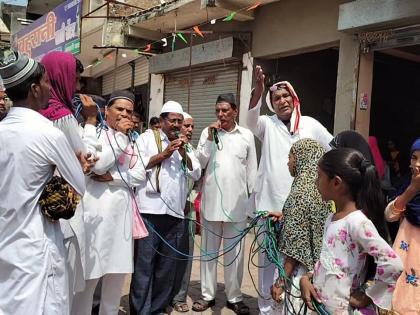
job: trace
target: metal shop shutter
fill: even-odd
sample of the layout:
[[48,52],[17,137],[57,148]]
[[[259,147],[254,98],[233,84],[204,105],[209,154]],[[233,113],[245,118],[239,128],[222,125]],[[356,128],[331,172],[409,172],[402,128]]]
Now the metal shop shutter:
[[[224,93],[233,93],[238,100],[239,63],[230,63],[191,69],[191,76],[190,99],[190,106],[189,113],[193,116],[195,125],[192,142],[196,147],[203,129],[216,120],[214,106],[218,95]],[[184,110],[188,111],[188,86],[189,70],[182,71],[165,74],[165,92],[164,96],[165,102],[169,100],[177,101],[182,105]]]
[[[111,94],[115,90],[119,90],[126,89],[131,87],[131,81],[132,69],[128,63],[117,68],[116,73],[115,80],[115,89],[113,89],[114,81],[114,72],[113,70],[103,76],[102,91],[103,95]],[[149,78],[149,66],[147,58],[142,56],[135,61],[135,77],[134,84],[135,86],[144,84],[148,82]]]
[[[120,90],[129,88],[131,85],[131,67],[127,64],[117,67],[116,71],[111,71],[103,76],[102,94],[105,95],[111,94],[115,90]],[[113,88],[114,84],[114,72],[115,74],[115,89]]]
[[146,57],[143,56],[141,57],[135,61],[135,73],[134,86],[136,86],[148,83],[149,79],[149,63]]

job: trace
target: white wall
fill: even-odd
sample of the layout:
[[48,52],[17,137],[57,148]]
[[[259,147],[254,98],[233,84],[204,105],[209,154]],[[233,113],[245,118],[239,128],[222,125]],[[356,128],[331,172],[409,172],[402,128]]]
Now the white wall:
[[339,4],[343,2],[342,0],[283,0],[266,5],[257,11],[254,23],[253,32],[252,55],[256,58],[272,56],[284,56],[302,53],[331,47],[337,44],[340,38],[340,34],[337,30]]
[[149,119],[154,116],[159,117],[163,104],[164,96],[163,98],[164,90],[164,76],[160,74],[151,74],[150,83],[150,91],[149,114]]
[[240,98],[239,121],[239,125],[247,127],[246,121],[248,110],[250,100],[250,96],[252,88],[253,68],[253,59],[250,52],[243,54],[243,68],[241,76]]
[[359,0],[340,5],[340,9],[338,25],[338,29],[344,31],[356,32],[358,30],[364,28],[370,28],[368,29],[384,27],[389,28],[400,25],[417,24],[420,18],[420,0]]

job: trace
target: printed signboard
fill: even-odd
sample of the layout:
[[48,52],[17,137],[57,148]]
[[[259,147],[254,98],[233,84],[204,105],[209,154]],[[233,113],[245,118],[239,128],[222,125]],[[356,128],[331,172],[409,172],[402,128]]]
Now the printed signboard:
[[67,51],[76,54],[80,54],[80,19],[82,7],[82,0],[68,0],[21,30],[13,36],[13,47],[24,53],[36,60],[40,60],[45,54],[51,51]]

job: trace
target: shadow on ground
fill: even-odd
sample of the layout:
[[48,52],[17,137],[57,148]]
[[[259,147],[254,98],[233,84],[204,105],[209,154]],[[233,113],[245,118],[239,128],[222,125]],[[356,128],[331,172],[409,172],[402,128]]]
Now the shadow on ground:
[[[169,312],[172,315],[187,314],[199,314],[208,315],[212,314],[219,315],[234,315],[235,313],[226,307],[226,297],[224,291],[224,284],[222,283],[224,278],[224,271],[222,266],[218,266],[217,271],[218,286],[216,296],[216,305],[210,309],[200,313],[198,312],[193,312],[191,309],[193,301],[199,299],[201,294],[200,285],[200,262],[194,260],[192,270],[191,279],[187,301],[190,311],[185,313],[180,313],[173,310]],[[247,235],[245,244],[244,271],[242,286],[242,291],[244,298],[244,302],[250,309],[250,315],[258,315],[258,310],[257,293],[252,282],[250,273],[252,274],[252,278],[257,282],[257,268],[251,264],[248,270],[249,246],[255,237],[252,235]],[[123,290],[123,297],[121,298],[120,311],[118,315],[125,315],[130,314],[129,310],[128,295],[130,283],[130,277],[127,277]],[[196,244],[195,253],[201,252],[200,250]],[[197,235],[196,241],[198,245],[201,239]]]
[[[187,302],[190,309],[190,311],[185,313],[179,313],[174,310],[170,309],[168,313],[172,315],[185,314],[210,314],[219,315],[236,314],[226,307],[226,299],[224,291],[224,284],[218,283],[217,289],[216,300],[216,305],[210,309],[200,313],[198,312],[193,312],[191,309],[193,301],[197,300],[201,296],[200,289],[200,281],[191,281]],[[243,295],[244,299],[244,303],[250,308],[250,315],[258,315],[258,305],[256,296],[251,296],[244,293]],[[119,315],[125,315],[130,314],[129,309],[128,295],[124,295],[121,299],[121,302]]]

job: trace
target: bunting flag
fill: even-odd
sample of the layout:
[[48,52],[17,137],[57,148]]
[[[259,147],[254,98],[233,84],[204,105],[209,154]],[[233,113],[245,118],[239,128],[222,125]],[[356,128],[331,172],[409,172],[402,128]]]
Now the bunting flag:
[[144,52],[150,52],[151,50],[151,44],[147,44],[146,49],[144,49]]
[[261,1],[257,1],[257,2],[246,10],[246,11],[250,11],[255,9],[261,5]]
[[225,22],[232,21],[237,12],[233,11],[232,11],[229,15],[222,20]]
[[193,28],[194,32],[203,38],[204,38],[204,36],[200,29],[199,30],[199,26],[194,26]]
[[[187,40],[182,32],[177,32],[175,31],[172,35],[172,43],[171,47],[173,53],[175,49],[176,37],[179,37],[185,44],[189,44]],[[146,45],[146,47],[142,52],[138,49],[134,49],[134,53],[140,55],[144,52],[150,52],[152,49],[152,44],[160,41],[156,41]],[[256,1],[254,4],[247,8],[246,7],[239,10],[240,11],[244,10],[249,11],[255,10],[257,8],[262,5],[262,1]],[[225,22],[229,22],[233,20],[236,15],[238,11],[231,11],[228,16],[227,16],[221,20]],[[192,27],[194,33],[203,38],[205,37],[203,33],[200,29],[199,25],[197,25]],[[86,67],[86,68],[90,67],[94,67],[101,64],[103,62],[103,58],[102,60],[97,59],[96,61]],[[162,46],[165,47],[168,43],[169,36],[159,40],[163,42]],[[102,57],[110,60],[114,59],[112,53],[109,53]],[[217,22],[216,18],[206,22],[213,25]]]
[[177,35],[182,40],[187,44],[188,44],[187,40],[186,39],[182,33],[178,32]]

